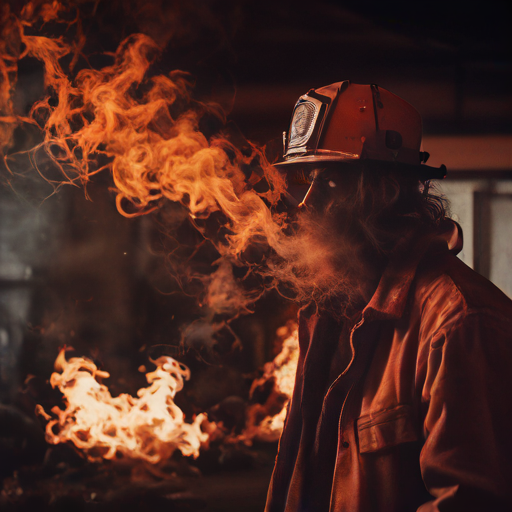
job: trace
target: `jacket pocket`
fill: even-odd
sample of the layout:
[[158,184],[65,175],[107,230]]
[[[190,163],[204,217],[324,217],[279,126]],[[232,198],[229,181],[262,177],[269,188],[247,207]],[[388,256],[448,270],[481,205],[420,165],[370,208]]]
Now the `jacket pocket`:
[[411,406],[407,405],[399,405],[395,408],[382,410],[362,416],[357,421],[357,427],[359,439],[359,449],[360,453],[365,453],[374,452],[389,447],[395,446],[399,444],[416,441],[418,438],[417,430],[414,424]]

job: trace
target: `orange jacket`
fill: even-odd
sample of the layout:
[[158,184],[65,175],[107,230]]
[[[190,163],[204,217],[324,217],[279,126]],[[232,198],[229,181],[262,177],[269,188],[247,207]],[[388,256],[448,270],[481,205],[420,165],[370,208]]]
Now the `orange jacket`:
[[[300,354],[294,391],[281,440],[267,500],[266,512],[374,512],[486,511],[512,510],[512,303],[499,289],[465,265],[453,254],[460,248],[454,223],[451,228],[424,238],[409,251],[404,251],[386,269],[375,293],[350,335],[353,359],[325,394],[325,389],[316,385],[326,371],[322,363],[323,341],[335,324],[329,316],[318,312],[308,315],[306,308],[299,316]],[[311,463],[310,452],[323,436],[317,429],[320,417],[335,430],[332,467],[326,471],[326,492],[309,502],[304,500],[303,492]],[[322,462],[315,464],[322,472]]]

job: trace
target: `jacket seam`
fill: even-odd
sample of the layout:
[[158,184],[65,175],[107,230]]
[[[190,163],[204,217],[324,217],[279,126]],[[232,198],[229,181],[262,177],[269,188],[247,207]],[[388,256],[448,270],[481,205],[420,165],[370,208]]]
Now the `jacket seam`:
[[381,421],[377,422],[373,422],[368,424],[359,425],[357,430],[361,431],[372,427],[389,423],[392,423],[399,419],[404,418],[406,418],[410,416],[409,414],[400,414],[388,420]]
[[464,324],[469,317],[478,316],[480,319],[485,317],[490,318],[492,317],[506,323],[512,322],[512,319],[500,314],[486,308],[476,308],[465,311],[464,313],[460,314],[456,321],[447,329],[441,327],[438,329],[431,335],[429,345],[429,354],[436,350],[444,348],[445,343],[439,345],[434,347],[432,346],[432,342],[439,334],[443,334],[447,340],[450,336],[450,335]]
[[[395,410],[401,407],[411,407],[411,404],[405,403],[400,403],[396,405],[391,407],[388,407],[375,411],[374,415],[380,414],[383,413],[390,411]],[[359,418],[358,419],[362,418],[366,416],[369,416],[369,414],[365,415],[364,415]]]
[[[449,281],[450,286],[456,293],[457,297],[460,301],[462,305],[464,314],[468,311],[468,305],[466,300],[462,292],[459,287],[455,283],[455,282],[449,274],[443,274],[437,280],[440,285],[442,277],[446,277]],[[436,286],[424,300],[422,304],[421,311],[421,316],[423,316],[428,303],[433,297],[433,296],[439,294]]]

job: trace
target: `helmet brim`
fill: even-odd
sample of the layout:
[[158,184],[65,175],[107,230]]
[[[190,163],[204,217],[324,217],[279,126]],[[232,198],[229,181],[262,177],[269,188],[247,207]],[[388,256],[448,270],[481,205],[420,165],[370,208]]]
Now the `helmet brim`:
[[293,158],[272,164],[280,171],[283,172],[294,171],[300,169],[311,169],[316,167],[320,167],[336,165],[348,166],[353,167],[357,165],[364,165],[371,168],[391,171],[391,170],[417,174],[419,180],[424,181],[432,179],[444,179],[447,174],[447,170],[444,164],[437,168],[422,164],[414,165],[400,162],[366,159],[362,158],[358,155],[350,154],[333,156],[325,155],[311,155]]

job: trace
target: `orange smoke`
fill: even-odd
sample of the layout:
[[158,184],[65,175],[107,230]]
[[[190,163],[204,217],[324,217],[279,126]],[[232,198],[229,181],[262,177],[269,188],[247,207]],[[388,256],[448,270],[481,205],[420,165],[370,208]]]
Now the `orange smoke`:
[[[26,20],[14,22],[10,40],[17,36],[25,48],[14,60],[27,56],[35,57],[44,63],[46,88],[53,93],[34,105],[28,118],[18,120],[40,124],[44,134],[43,147],[62,172],[68,182],[87,182],[93,174],[106,168],[111,171],[116,188],[118,211],[128,217],[147,213],[157,208],[162,199],[178,202],[187,208],[192,219],[202,219],[219,210],[224,214],[229,232],[225,242],[216,245],[221,254],[238,255],[252,242],[257,241],[270,243],[277,238],[282,219],[271,215],[268,205],[277,203],[284,186],[283,180],[266,161],[261,151],[251,145],[251,154],[245,155],[221,135],[209,139],[199,130],[199,122],[206,113],[224,120],[224,114],[218,105],[197,103],[191,99],[192,81],[186,73],[175,71],[165,75],[150,76],[150,66],[157,58],[161,50],[151,38],[142,34],[132,35],[120,44],[114,56],[114,64],[98,69],[83,69],[73,78],[62,69],[61,59],[68,54],[78,55],[85,41],[80,29],[76,40],[71,43],[61,39],[25,35],[24,28],[32,11],[30,2],[24,12]],[[248,180],[241,168],[242,164],[248,166],[255,158],[259,160],[263,175],[271,187],[267,192],[255,192],[249,184],[261,180],[255,173]],[[62,6],[56,1],[38,14],[45,19],[57,16]],[[9,91],[3,90],[4,102],[8,103]],[[4,48],[3,62],[9,61]],[[106,157],[107,163],[99,164],[99,160]]]
[[183,412],[174,404],[174,397],[183,387],[183,381],[190,378],[190,370],[170,357],[164,356],[154,361],[157,369],[145,375],[150,386],[137,391],[138,398],[124,393],[112,398],[108,388],[99,381],[110,376],[107,372],[99,370],[93,362],[84,358],[72,358],[67,362],[64,348],[56,359],[55,367],[58,372],[53,373],[50,381],[53,388],[58,387],[64,396],[65,410],[55,407],[51,410],[56,419],[47,414],[40,405],[36,411],[50,421],[46,424],[46,438],[49,443],[56,444],[69,441],[85,453],[89,460],[94,461],[122,456],[133,459],[138,459],[156,464],[169,458],[178,449],[184,456],[198,457],[200,445],[208,440],[208,434],[201,431],[201,425],[206,419],[204,414],[198,415],[192,423],[186,423]]
[[[10,126],[14,120],[40,125],[45,140],[40,146],[62,172],[62,182],[86,184],[95,173],[105,170],[112,172],[118,211],[128,217],[142,215],[157,209],[166,201],[180,203],[187,210],[190,221],[216,248],[221,258],[212,264],[219,268],[212,276],[196,276],[207,286],[200,302],[208,307],[210,316],[220,313],[234,315],[244,310],[262,294],[263,288],[246,292],[230,274],[229,265],[238,265],[254,249],[257,254],[271,254],[270,258],[259,257],[260,266],[253,265],[254,272],[264,277],[266,289],[285,283],[290,291],[287,295],[300,301],[321,300],[342,294],[346,290],[334,261],[340,245],[328,234],[324,237],[314,222],[307,224],[300,237],[286,235],[287,219],[273,208],[285,191],[285,179],[267,161],[261,149],[248,143],[244,152],[221,133],[208,137],[199,129],[205,115],[226,121],[219,105],[200,103],[192,98],[193,86],[190,75],[179,71],[154,76],[152,64],[158,59],[161,49],[148,35],[136,34],[124,40],[112,56],[113,63],[100,69],[82,69],[74,77],[72,71],[85,42],[78,16],[70,22],[77,26],[75,39],[69,42],[62,38],[25,35],[25,27],[32,25],[35,19],[57,19],[64,5],[54,2],[36,12],[29,2],[20,21],[10,17],[10,29],[6,31],[1,62],[5,69],[15,70],[17,61],[24,56],[34,57],[43,62],[48,96],[34,104],[28,118],[15,117],[9,98],[15,84],[14,75],[2,85],[2,101],[10,106],[9,115],[0,120],[0,126]],[[204,221],[213,214],[219,215],[220,223],[216,233],[207,232]],[[269,183],[266,192],[257,192],[253,187],[260,179]],[[62,57],[73,55],[68,73],[62,67]],[[227,282],[218,280],[221,275],[228,276]],[[35,147],[33,161],[37,164]]]

